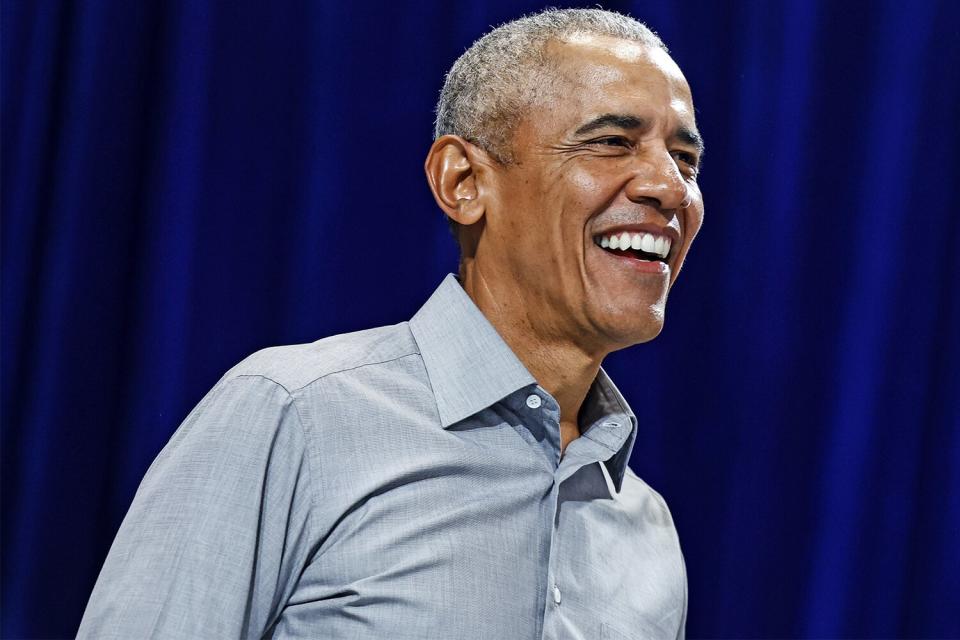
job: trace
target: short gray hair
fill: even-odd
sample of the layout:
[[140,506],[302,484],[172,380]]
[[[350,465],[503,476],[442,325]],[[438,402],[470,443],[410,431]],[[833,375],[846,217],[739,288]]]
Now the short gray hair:
[[550,9],[500,25],[473,43],[454,63],[447,75],[436,108],[435,139],[447,134],[458,135],[483,148],[500,162],[510,162],[512,158],[511,141],[514,128],[525,111],[542,93],[551,68],[545,54],[545,45],[552,40],[563,40],[578,34],[611,36],[666,50],[660,38],[644,24],[626,15],[601,9]]

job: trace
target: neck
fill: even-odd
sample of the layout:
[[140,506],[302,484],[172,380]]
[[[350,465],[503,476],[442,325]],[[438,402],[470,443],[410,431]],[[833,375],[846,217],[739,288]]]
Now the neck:
[[604,354],[590,354],[572,342],[535,326],[522,297],[515,291],[505,292],[492,290],[478,269],[461,269],[461,282],[466,292],[518,358],[539,383],[560,405],[561,451],[574,439],[580,435],[578,417],[582,405],[599,370]]

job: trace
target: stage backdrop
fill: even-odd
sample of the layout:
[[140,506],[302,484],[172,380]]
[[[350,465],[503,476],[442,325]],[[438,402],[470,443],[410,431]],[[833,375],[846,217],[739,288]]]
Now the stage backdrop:
[[[2,1],[2,637],[66,637],[74,633],[108,547],[148,465],[187,413],[227,368],[258,348],[407,320],[456,262],[454,247],[420,169],[431,140],[432,109],[447,67],[488,26],[543,7],[535,2],[260,2]],[[960,21],[956,2],[682,2],[607,3],[642,18],[663,36],[690,81],[708,149],[702,179],[707,219],[670,301],[665,331],[656,341],[609,357],[607,366],[636,410],[641,425],[631,465],[671,506],[689,567],[690,637],[960,637],[960,216],[958,212]]]

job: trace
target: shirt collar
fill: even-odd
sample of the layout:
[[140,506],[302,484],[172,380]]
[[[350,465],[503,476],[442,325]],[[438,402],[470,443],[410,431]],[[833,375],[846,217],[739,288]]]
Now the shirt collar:
[[[408,324],[418,345],[436,400],[441,424],[446,428],[490,406],[522,388],[538,383],[466,293],[454,275],[450,273]],[[637,433],[637,420],[627,403],[602,367],[586,398],[581,425],[583,435],[611,452],[611,456],[604,462],[619,493]]]
[[441,423],[445,428],[495,403],[511,393],[536,381],[465,292],[453,274],[449,274],[410,322],[410,328],[417,343],[435,395]]
[[620,491],[637,435],[638,423],[635,415],[613,382],[601,367],[585,400],[581,418],[582,437],[594,441],[613,454],[604,460],[605,464],[617,491]]

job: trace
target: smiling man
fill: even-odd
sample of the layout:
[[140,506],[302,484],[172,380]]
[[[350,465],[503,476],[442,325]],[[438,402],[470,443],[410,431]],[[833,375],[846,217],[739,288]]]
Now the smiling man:
[[448,276],[410,322],[257,353],[228,372],[181,426],[145,477],[102,570],[80,630],[80,637],[469,638],[682,638],[687,610],[686,577],[676,532],[663,499],[627,468],[638,422],[600,365],[607,353],[653,339],[663,327],[666,298],[703,219],[703,204],[696,180],[702,148],[688,85],[656,35],[629,17],[600,10],[551,10],[502,25],[476,42],[451,68],[438,104],[436,135],[424,167],[437,203],[450,219],[461,248],[460,277]]

